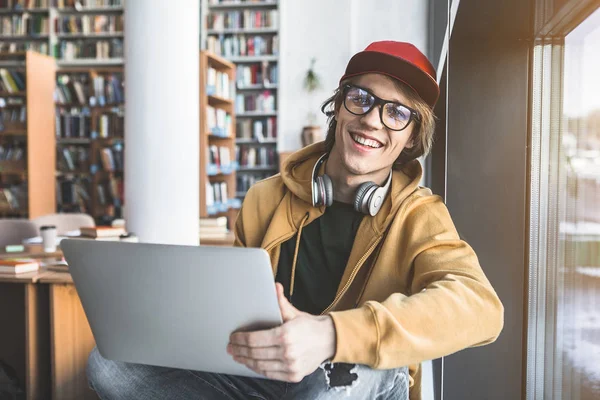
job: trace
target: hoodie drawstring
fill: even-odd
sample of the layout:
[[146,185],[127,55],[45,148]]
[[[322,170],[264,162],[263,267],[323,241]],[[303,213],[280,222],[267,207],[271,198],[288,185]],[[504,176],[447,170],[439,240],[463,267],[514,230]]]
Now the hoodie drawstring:
[[290,301],[293,294],[294,288],[295,272],[300,241],[302,231],[304,223],[306,222],[309,217],[309,213],[307,212],[305,216],[301,222],[300,225],[297,236],[294,255],[293,260],[291,275],[290,290]]

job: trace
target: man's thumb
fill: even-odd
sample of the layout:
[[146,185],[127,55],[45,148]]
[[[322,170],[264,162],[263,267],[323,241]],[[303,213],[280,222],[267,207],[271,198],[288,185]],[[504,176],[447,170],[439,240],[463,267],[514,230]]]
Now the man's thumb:
[[278,301],[282,317],[284,322],[296,318],[301,312],[295,308],[287,299],[284,294],[284,288],[280,283],[276,283],[276,286]]

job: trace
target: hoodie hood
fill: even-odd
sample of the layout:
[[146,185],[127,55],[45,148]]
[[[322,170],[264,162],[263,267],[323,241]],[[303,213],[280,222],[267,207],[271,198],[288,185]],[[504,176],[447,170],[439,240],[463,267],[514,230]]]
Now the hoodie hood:
[[[284,185],[296,196],[312,206],[312,171],[319,157],[326,153],[325,148],[325,143],[322,141],[303,148],[288,156],[282,165],[281,174]],[[379,213],[373,218],[378,226],[378,232],[393,218],[403,201],[418,188],[422,175],[422,169],[420,164],[416,159],[406,164],[393,166],[393,170],[391,188]],[[318,174],[323,174],[325,164],[323,164]]]

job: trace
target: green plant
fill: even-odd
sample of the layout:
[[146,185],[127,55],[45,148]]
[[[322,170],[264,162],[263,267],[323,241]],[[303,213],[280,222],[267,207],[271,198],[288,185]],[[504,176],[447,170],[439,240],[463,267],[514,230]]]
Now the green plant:
[[321,83],[319,75],[315,71],[314,66],[317,60],[313,57],[311,60],[309,68],[304,79],[304,87],[306,91],[310,93],[315,91],[321,87]]

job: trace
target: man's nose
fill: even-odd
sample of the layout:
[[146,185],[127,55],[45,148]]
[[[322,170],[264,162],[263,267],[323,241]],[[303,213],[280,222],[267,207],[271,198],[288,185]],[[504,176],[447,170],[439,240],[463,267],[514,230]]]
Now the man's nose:
[[361,123],[370,128],[374,130],[378,130],[383,128],[383,125],[381,121],[380,114],[380,109],[381,105],[379,104],[375,106],[368,112],[361,117]]

